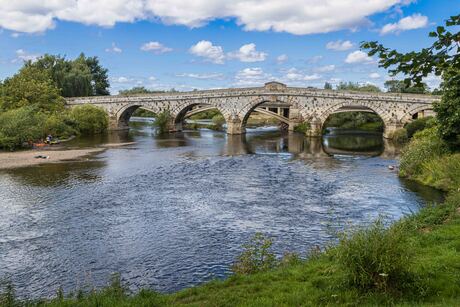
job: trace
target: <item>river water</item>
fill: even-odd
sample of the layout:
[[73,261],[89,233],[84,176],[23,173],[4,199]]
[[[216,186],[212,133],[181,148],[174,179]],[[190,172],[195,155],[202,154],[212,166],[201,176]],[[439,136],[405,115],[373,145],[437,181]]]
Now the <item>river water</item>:
[[224,133],[204,129],[157,137],[149,125],[133,123],[130,131],[91,138],[77,139],[65,145],[70,148],[92,146],[105,143],[136,142],[128,146],[110,149],[86,160],[44,165],[0,172],[0,276],[12,281],[19,296],[32,298],[52,296],[61,285],[66,292],[86,287],[100,287],[106,285],[112,272],[119,272],[132,290],[146,287],[168,292],[199,284],[212,279],[228,276],[230,265],[241,250],[241,245],[256,232],[262,232],[274,238],[274,249],[279,256],[285,251],[296,251],[304,255],[317,245],[322,246],[336,239],[336,232],[350,225],[365,225],[382,214],[389,222],[416,211],[428,202],[439,201],[442,195],[435,190],[400,180],[396,172],[388,169],[388,165],[396,165],[397,148],[384,141],[380,135],[357,133],[334,133],[321,139],[308,139],[299,134],[283,134],[271,128],[250,129],[245,136],[228,136]]

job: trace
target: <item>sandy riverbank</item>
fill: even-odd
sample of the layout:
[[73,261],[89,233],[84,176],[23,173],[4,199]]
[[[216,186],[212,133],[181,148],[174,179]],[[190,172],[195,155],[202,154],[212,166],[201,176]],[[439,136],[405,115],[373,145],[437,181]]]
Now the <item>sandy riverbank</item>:
[[[73,160],[81,158],[88,155],[101,152],[105,150],[105,148],[90,148],[88,149],[76,149],[54,150],[32,150],[13,152],[0,152],[0,170],[30,166],[47,163],[54,163],[67,160]],[[34,158],[39,155],[46,156],[48,157],[46,159],[38,158]]]

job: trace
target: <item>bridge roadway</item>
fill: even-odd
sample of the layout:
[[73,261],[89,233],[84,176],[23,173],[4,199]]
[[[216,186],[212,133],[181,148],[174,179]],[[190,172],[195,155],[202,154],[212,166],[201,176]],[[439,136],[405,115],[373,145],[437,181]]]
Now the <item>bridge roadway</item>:
[[349,92],[308,88],[288,87],[281,83],[272,81],[267,83],[262,87],[225,89],[187,92],[148,94],[125,96],[102,96],[67,98],[68,108],[89,103],[103,108],[109,115],[111,129],[127,129],[130,117],[137,108],[143,108],[158,113],[168,110],[171,116],[169,127],[170,131],[180,131],[185,118],[198,111],[214,108],[220,111],[227,123],[227,133],[232,135],[245,133],[246,122],[251,112],[256,111],[272,116],[289,125],[289,130],[293,130],[298,125],[304,122],[309,122],[311,128],[307,134],[311,136],[321,136],[322,125],[332,113],[356,110],[371,111],[377,114],[382,118],[385,128],[384,137],[391,137],[392,132],[409,122],[418,114],[432,114],[433,105],[439,98],[435,96],[410,94]]

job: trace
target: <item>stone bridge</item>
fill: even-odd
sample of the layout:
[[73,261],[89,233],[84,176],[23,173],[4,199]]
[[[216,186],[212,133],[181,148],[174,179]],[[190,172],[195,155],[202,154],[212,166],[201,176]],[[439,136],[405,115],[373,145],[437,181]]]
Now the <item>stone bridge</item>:
[[374,112],[383,120],[385,128],[384,137],[390,137],[391,133],[418,116],[433,114],[432,103],[439,99],[435,96],[410,94],[347,92],[309,88],[302,88],[290,87],[278,82],[268,82],[263,87],[226,89],[170,93],[146,94],[127,96],[104,96],[71,98],[67,99],[67,105],[71,107],[88,103],[98,106],[106,110],[109,115],[111,129],[127,129],[130,117],[137,108],[142,108],[157,113],[168,110],[171,114],[170,131],[180,131],[185,118],[191,114],[210,109],[217,109],[225,118],[227,125],[227,133],[232,135],[245,133],[246,123],[252,111],[257,111],[272,116],[289,125],[291,132],[298,125],[304,122],[309,122],[311,127],[308,133],[311,137],[321,135],[322,127],[328,117],[333,113],[354,110]]

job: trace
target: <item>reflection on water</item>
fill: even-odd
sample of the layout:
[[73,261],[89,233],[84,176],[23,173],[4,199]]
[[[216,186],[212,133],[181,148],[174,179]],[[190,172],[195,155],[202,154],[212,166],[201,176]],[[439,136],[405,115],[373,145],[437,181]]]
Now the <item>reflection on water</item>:
[[71,148],[92,146],[108,143],[136,142],[132,145],[109,149],[85,162],[58,163],[0,172],[0,277],[10,276],[20,296],[37,297],[53,295],[60,285],[68,292],[87,284],[99,287],[105,285],[112,272],[120,272],[133,290],[147,286],[162,291],[172,291],[229,275],[229,266],[239,252],[241,244],[257,230],[274,236],[276,253],[281,254],[287,250],[304,253],[316,245],[323,245],[335,239],[335,233],[348,223],[366,224],[383,213],[390,221],[416,211],[427,202],[439,201],[442,195],[435,190],[398,179],[396,173],[388,170],[388,165],[398,163],[395,159],[398,149],[382,139],[381,135],[336,134],[325,137],[309,139],[299,134],[283,134],[270,128],[250,129],[244,136],[229,136],[224,133],[207,130],[187,131],[158,137],[148,125],[137,124],[129,131],[74,140],[64,145]]

